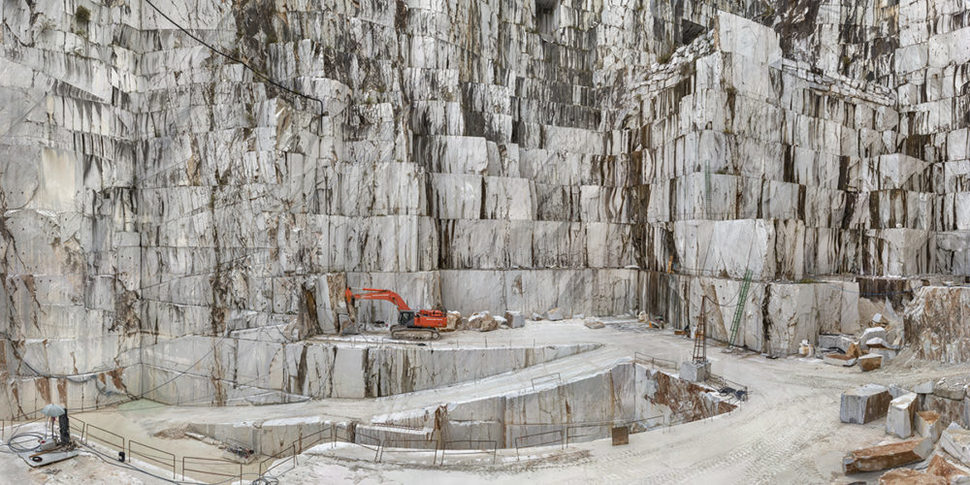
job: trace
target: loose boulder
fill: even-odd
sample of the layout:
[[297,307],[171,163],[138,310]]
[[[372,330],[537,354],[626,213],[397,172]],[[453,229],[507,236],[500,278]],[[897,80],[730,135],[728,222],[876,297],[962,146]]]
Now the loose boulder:
[[930,380],[914,386],[913,391],[919,394],[932,394],[935,387],[936,381]]
[[547,311],[545,314],[545,319],[552,321],[560,321],[564,319],[564,315],[562,310],[557,307]]
[[584,324],[587,328],[594,329],[599,329],[604,328],[605,324],[601,321],[597,320],[587,320]]
[[461,316],[460,312],[454,311],[450,311],[447,313],[447,317],[445,331],[452,331],[457,330],[461,321]]
[[933,449],[933,443],[926,439],[914,439],[906,441],[856,450],[851,452],[843,458],[843,471],[847,474],[878,471],[901,466],[921,461],[929,457]]
[[468,328],[471,330],[477,330],[481,332],[485,332],[492,331],[498,328],[498,323],[488,311],[474,314],[468,319]]
[[935,385],[933,392],[937,396],[952,400],[962,400],[966,393],[966,389],[968,382],[967,378],[962,376],[956,377],[946,377],[939,380]]
[[525,319],[524,315],[520,312],[516,311],[507,311],[505,314],[505,318],[507,321],[510,328],[521,328],[525,326]]
[[855,365],[856,359],[851,357],[847,355],[836,353],[823,354],[823,362],[830,365],[849,367]]
[[861,370],[864,372],[875,370],[880,368],[882,363],[882,356],[877,354],[867,354],[858,358],[857,362]]
[[909,438],[913,433],[913,423],[916,413],[916,408],[917,394],[913,393],[906,393],[892,400],[889,405],[886,423],[886,427],[887,433],[892,434],[900,438]]
[[864,424],[886,415],[891,398],[889,391],[886,387],[874,384],[869,384],[844,392],[841,397],[840,418],[842,422],[849,423]]
[[880,327],[873,327],[865,329],[859,340],[859,341],[863,343],[863,350],[866,350],[866,346],[868,341],[875,338],[885,339],[887,334],[884,327],[878,326]]

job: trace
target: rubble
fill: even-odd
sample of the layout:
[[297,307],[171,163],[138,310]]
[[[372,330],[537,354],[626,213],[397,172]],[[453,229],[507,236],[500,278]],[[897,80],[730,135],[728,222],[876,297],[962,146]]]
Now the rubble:
[[802,357],[810,357],[814,355],[814,349],[810,343],[806,340],[802,340],[802,341],[799,347],[799,355]]
[[882,356],[877,354],[867,354],[858,358],[857,362],[861,370],[864,372],[875,370],[880,368],[882,363]]
[[487,332],[496,330],[499,326],[499,321],[488,312],[475,313],[468,318],[468,328],[471,330],[476,330],[480,332]]
[[864,424],[886,415],[891,398],[889,391],[886,387],[874,384],[868,384],[843,393],[841,397],[840,419],[844,423]]
[[917,394],[913,393],[906,393],[892,400],[889,405],[886,421],[886,432],[902,439],[909,438],[913,433],[913,422],[916,415],[917,403]]
[[587,320],[584,322],[584,326],[591,329],[600,329],[605,327],[605,325],[602,321],[598,320]]
[[852,451],[843,458],[843,471],[847,474],[877,471],[909,464],[924,460],[933,452],[933,445],[931,441],[926,439],[913,439],[906,441],[871,447]]

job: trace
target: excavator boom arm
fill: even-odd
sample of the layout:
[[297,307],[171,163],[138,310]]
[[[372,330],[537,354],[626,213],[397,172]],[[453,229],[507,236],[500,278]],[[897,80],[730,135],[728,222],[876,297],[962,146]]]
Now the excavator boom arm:
[[354,293],[349,287],[345,291],[345,297],[349,306],[353,308],[355,300],[379,300],[388,301],[396,305],[397,309],[403,311],[410,311],[409,307],[400,295],[390,290],[382,289],[362,288],[362,293]]

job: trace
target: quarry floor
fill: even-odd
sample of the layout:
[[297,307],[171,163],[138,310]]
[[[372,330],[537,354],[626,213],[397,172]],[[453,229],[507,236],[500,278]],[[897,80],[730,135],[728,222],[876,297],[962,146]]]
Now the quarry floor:
[[[514,449],[498,451],[498,463],[468,461],[442,466],[431,466],[426,460],[411,464],[413,457],[376,463],[352,450],[312,448],[298,457],[298,465],[281,477],[281,483],[501,483],[847,483],[860,480],[876,481],[880,473],[846,476],[841,471],[841,457],[849,450],[894,441],[885,433],[883,419],[866,425],[847,425],[839,422],[839,400],[842,391],[866,383],[911,385],[931,378],[968,373],[970,366],[946,366],[907,359],[906,352],[882,369],[862,374],[858,367],[844,368],[827,365],[816,359],[791,357],[771,360],[753,353],[725,353],[713,342],[707,352],[715,373],[750,387],[750,398],[734,412],[709,419],[631,435],[629,445],[613,447],[609,440],[572,444],[566,448],[531,448],[532,459],[517,461]],[[180,455],[219,453],[213,446],[188,438],[161,438],[153,435],[159,431],[176,428],[187,422],[247,424],[257,420],[346,419],[368,420],[391,412],[504,393],[530,386],[533,378],[559,372],[563,381],[630,360],[636,352],[677,361],[689,359],[693,342],[668,330],[649,329],[631,320],[607,320],[605,329],[587,329],[580,320],[529,322],[524,328],[483,333],[459,332],[448,334],[431,346],[517,346],[578,343],[602,343],[598,349],[473,382],[377,399],[331,399],[284,405],[215,408],[166,406],[142,401],[77,416],[83,420]],[[165,483],[152,477],[118,467],[89,455],[34,471],[15,455],[0,454],[0,476],[8,483]],[[362,345],[381,339],[378,335],[341,338]]]

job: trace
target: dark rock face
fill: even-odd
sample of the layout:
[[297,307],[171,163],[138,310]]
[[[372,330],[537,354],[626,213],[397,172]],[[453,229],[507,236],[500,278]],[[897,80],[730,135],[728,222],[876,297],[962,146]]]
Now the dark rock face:
[[[154,387],[198,360],[197,373],[232,380],[226,340],[241,334],[302,336],[335,327],[318,282],[342,275],[350,285],[395,288],[414,306],[472,311],[539,311],[559,306],[567,314],[602,315],[645,309],[679,328],[695,320],[704,295],[725,305],[712,315],[712,338],[726,339],[743,275],[751,269],[754,281],[744,307],[739,344],[771,353],[790,352],[822,330],[836,332],[856,326],[860,273],[869,281],[930,274],[889,297],[900,308],[923,279],[970,273],[967,107],[965,12],[929,8],[932,2],[861,2],[834,10],[803,0],[666,2],[483,1],[431,2],[376,0],[337,3],[328,9],[255,0],[222,2],[204,0],[191,6],[155,3],[183,32],[147,3],[94,5],[85,13],[48,10],[27,2],[5,2],[0,39],[0,136],[0,253],[2,354],[11,390],[0,399],[0,414],[49,395],[59,377],[115,372],[133,394]],[[80,377],[64,387],[74,409],[118,398]],[[138,350],[180,339],[186,359],[173,364]],[[360,308],[361,319],[394,321],[393,310],[369,302]],[[831,274],[848,275],[845,282],[822,281]]]

